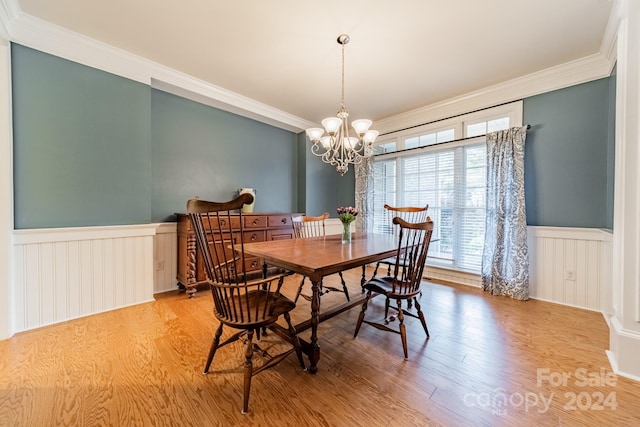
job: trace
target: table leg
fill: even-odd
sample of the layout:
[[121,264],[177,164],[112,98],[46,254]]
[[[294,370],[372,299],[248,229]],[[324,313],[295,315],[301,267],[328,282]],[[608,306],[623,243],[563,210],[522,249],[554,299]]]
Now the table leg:
[[318,342],[317,330],[319,322],[320,298],[320,286],[321,280],[312,280],[312,289],[311,312],[311,338],[309,355],[310,365],[309,372],[313,374],[317,373],[317,366],[320,356],[320,349]]

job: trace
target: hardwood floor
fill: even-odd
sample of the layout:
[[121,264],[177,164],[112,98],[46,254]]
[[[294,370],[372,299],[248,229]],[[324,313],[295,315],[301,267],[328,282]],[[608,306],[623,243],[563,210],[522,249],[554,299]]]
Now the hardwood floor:
[[[427,341],[418,319],[407,318],[409,360],[403,358],[400,337],[363,324],[357,339],[352,338],[359,306],[319,325],[321,356],[316,376],[300,370],[295,355],[253,378],[249,414],[241,415],[242,351],[239,342],[220,349],[207,376],[202,373],[215,325],[210,294],[202,290],[193,300],[176,291],[158,295],[153,302],[83,318],[19,334],[0,343],[0,426],[132,426],[218,426],[241,425],[278,426],[421,426],[432,425],[457,426],[627,426],[640,424],[640,383],[613,375],[605,354],[608,344],[608,329],[601,314],[533,300],[524,302],[488,295],[475,288],[426,283],[421,301],[432,337]],[[294,322],[308,318],[310,304],[301,297],[292,315]],[[345,273],[352,295],[359,295],[359,270]],[[366,316],[383,316],[382,299],[371,302]],[[293,297],[300,279],[295,275],[286,282],[284,293]],[[334,293],[322,297],[322,307],[344,300],[344,294]],[[264,338],[266,345],[279,345],[273,333]]]

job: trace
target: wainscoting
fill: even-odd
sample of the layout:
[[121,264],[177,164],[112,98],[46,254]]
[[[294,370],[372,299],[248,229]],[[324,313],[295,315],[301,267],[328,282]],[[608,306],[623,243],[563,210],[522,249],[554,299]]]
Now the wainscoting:
[[528,239],[530,262],[530,294],[533,298],[596,311],[610,312],[612,288],[612,233],[599,229],[552,227],[528,227]]
[[159,293],[177,289],[177,223],[161,223],[156,225],[156,232],[153,245],[154,261],[154,276],[153,293]]
[[[15,285],[12,289],[13,333],[96,313],[153,300],[153,294],[176,289],[176,265],[177,235],[175,222],[134,226],[95,227],[39,230],[19,230],[14,232]],[[597,229],[549,227],[529,227],[529,245],[531,282],[530,293],[531,298],[597,311],[611,312],[612,233]],[[425,275],[429,278],[472,286],[481,286],[480,276],[427,266]],[[327,221],[327,234],[340,234],[342,227],[338,219]]]
[[14,333],[105,311],[141,303],[152,300],[154,287],[153,262],[155,225],[137,225],[129,226],[89,227],[56,229],[20,230],[14,231],[14,285],[11,291],[12,305],[12,329]]

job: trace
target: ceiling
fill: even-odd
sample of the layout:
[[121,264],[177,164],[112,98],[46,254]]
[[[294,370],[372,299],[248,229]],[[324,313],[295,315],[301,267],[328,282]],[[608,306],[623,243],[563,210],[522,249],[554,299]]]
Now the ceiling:
[[351,0],[317,2],[294,0],[185,0],[17,0],[22,12],[121,49],[306,120],[318,123],[323,118],[335,114],[340,104],[340,82],[341,52],[335,38],[343,32],[352,38],[345,51],[345,103],[353,118],[381,119],[449,99],[499,83],[599,53],[613,4],[611,0],[408,0],[383,1]]

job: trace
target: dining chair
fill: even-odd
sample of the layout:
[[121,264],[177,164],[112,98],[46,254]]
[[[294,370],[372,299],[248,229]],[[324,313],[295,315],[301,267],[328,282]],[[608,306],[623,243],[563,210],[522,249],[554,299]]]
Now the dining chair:
[[[423,222],[427,220],[427,212],[429,205],[422,207],[393,207],[385,203],[384,207],[386,215],[386,221],[382,227],[383,232],[391,234],[398,234],[398,227],[394,226],[393,219],[397,217],[411,223]],[[377,262],[373,273],[372,278],[376,276],[380,265],[382,264],[387,266],[387,275],[391,275],[391,268],[395,263],[395,259],[392,257]]]
[[[253,195],[245,192],[230,202],[214,202],[192,199],[187,202],[187,208],[204,264],[204,268],[213,298],[213,313],[219,324],[215,332],[204,370],[204,374],[208,373],[214,357],[218,349],[241,339],[245,342],[244,380],[242,413],[247,413],[252,377],[265,369],[273,367],[295,350],[302,370],[306,370],[302,355],[302,348],[289,314],[295,307],[295,303],[280,293],[284,277],[291,273],[283,273],[252,280],[245,273],[245,261],[243,220],[241,208],[253,201]],[[284,317],[288,327],[288,334],[280,334],[292,347],[281,353],[272,355],[261,349],[258,343],[254,343],[254,334],[259,342],[263,329],[277,322],[280,316]],[[219,343],[225,326],[238,330],[223,342]],[[254,369],[253,364],[253,353],[259,354],[265,360],[262,365]]]
[[[366,282],[363,287],[367,294],[358,318],[354,334],[354,339],[358,334],[362,323],[366,323],[378,329],[400,334],[404,352],[404,357],[408,359],[408,353],[405,321],[405,315],[419,319],[428,339],[429,335],[426,321],[417,298],[419,294],[423,271],[433,230],[433,221],[428,221],[417,223],[410,223],[396,216],[392,223],[399,225],[398,247],[394,258],[395,262],[392,275],[380,277],[374,277]],[[385,299],[385,311],[383,323],[365,320],[365,314],[367,310],[369,301],[374,293],[383,295]],[[397,319],[399,323],[398,329],[394,329],[387,325],[396,320],[395,316],[388,317],[389,302],[394,299],[397,304]],[[411,305],[415,306],[416,313],[409,312]],[[407,301],[407,309],[402,306],[403,301]],[[409,304],[412,300],[414,304]]]
[[[322,215],[316,216],[297,216],[292,218],[292,222],[295,238],[318,237],[324,237],[326,233],[325,230],[325,220],[330,217],[329,213],[323,213]],[[342,274],[342,272],[338,272],[342,285],[342,289],[328,286],[323,286],[322,281],[320,284],[320,294],[321,296],[329,292],[343,292],[348,302],[350,300],[349,292]],[[297,291],[294,301],[295,303],[300,296],[307,276],[303,276]],[[312,297],[302,294],[302,297],[310,301]]]

